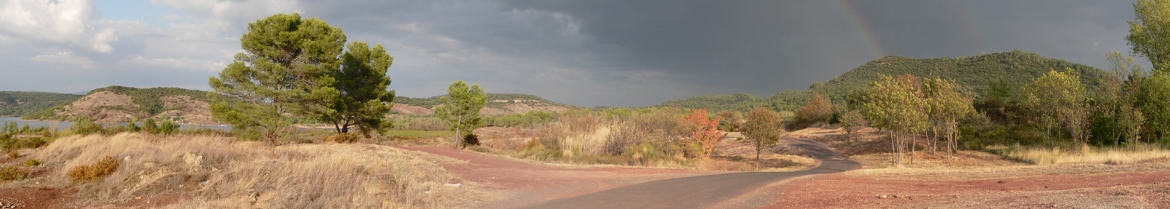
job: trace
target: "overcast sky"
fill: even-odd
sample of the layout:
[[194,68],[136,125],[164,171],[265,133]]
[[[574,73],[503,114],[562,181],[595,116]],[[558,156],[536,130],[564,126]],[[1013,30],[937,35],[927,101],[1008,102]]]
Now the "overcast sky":
[[952,1],[833,1],[829,0],[769,1],[489,0],[462,1],[442,0],[341,0],[319,1],[256,0],[207,1],[189,0],[0,0],[0,90],[23,90],[78,93],[110,85],[142,87],[166,86],[208,90],[207,79],[222,70],[241,49],[239,41],[248,23],[272,14],[297,12],[342,28],[350,40],[384,45],[395,59],[390,69],[391,86],[400,96],[422,97],[444,94],[448,85],[457,79],[480,84],[489,92],[528,93],[579,106],[645,106],[683,97],[722,93],[748,93],[764,96],[787,89],[805,90],[811,82],[826,80],[871,60],[890,55],[917,57],[968,56],[1017,49],[1099,67],[1104,66],[1107,51],[1130,52],[1124,40],[1133,12],[1131,2],[1083,0],[1012,1],[1004,0]]

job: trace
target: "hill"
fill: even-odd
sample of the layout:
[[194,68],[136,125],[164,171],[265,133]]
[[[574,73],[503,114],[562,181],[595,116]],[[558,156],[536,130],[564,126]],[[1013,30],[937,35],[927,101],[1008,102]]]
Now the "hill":
[[[521,114],[536,110],[559,112],[575,108],[575,107],[554,102],[537,96],[524,94],[488,93],[487,101],[481,111],[482,114],[487,115]],[[441,96],[434,96],[425,98],[395,97],[394,102],[393,112],[400,114],[415,115],[424,115],[433,114],[434,107],[442,103]]]
[[81,95],[57,93],[39,92],[2,91],[0,91],[0,116],[18,116],[39,111],[73,101],[81,97]]
[[170,120],[182,123],[195,124],[212,124],[208,108],[209,104],[208,92],[188,89],[163,87],[157,88],[138,88],[118,86],[112,86],[93,90],[79,99],[53,108],[30,114],[24,116],[29,119],[58,120],[69,120],[84,116],[103,122],[126,122],[138,119],[153,118],[157,120]]
[[706,108],[714,110],[732,110],[743,111],[760,105],[780,110],[793,110],[802,105],[809,92],[817,92],[829,95],[835,104],[843,104],[845,97],[851,90],[865,87],[881,75],[898,75],[909,74],[921,77],[937,77],[951,79],[964,86],[980,98],[988,93],[992,84],[999,83],[1009,86],[1021,86],[1049,71],[1070,69],[1080,76],[1087,88],[1093,89],[1098,86],[1101,78],[1108,76],[1106,72],[1089,66],[1041,56],[1035,53],[1014,51],[966,57],[958,57],[930,58],[920,59],[896,56],[889,56],[868,62],[828,81],[812,83],[809,89],[803,92],[784,91],[765,98],[756,98],[750,95],[707,95],[665,102],[659,106],[675,106],[693,108]]

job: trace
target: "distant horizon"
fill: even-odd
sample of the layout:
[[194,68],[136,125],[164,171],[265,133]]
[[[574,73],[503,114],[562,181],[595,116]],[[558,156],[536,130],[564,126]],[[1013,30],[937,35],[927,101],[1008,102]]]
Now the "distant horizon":
[[[589,106],[574,104],[557,100],[546,96],[533,93],[515,92],[496,92],[490,91],[490,87],[484,86],[485,90],[489,94],[519,94],[536,96],[553,102],[580,107],[592,108],[595,107],[646,107],[655,106],[673,100],[677,100],[709,95],[725,95],[746,94],[758,97],[766,97],[784,91],[792,90],[799,91],[808,90],[807,85],[817,82],[823,82],[834,79],[839,75],[835,75],[834,77],[826,80],[809,81],[805,88],[797,89],[784,89],[764,94],[756,94],[749,92],[736,92],[688,95],[675,98],[668,98],[653,104],[645,105],[623,106],[599,105]],[[136,88],[178,88],[205,91],[213,91],[210,87],[194,88],[189,88],[177,86],[133,86],[113,84],[76,92],[61,92],[29,90],[16,90],[0,89],[0,91],[33,92],[66,94],[79,95],[86,95],[91,91],[96,89],[114,86],[122,86]],[[866,63],[887,57],[903,57],[915,59],[952,58],[977,56],[1000,53],[1006,53],[1014,51],[1019,51],[1029,53],[1036,53],[1032,52],[1019,50],[1008,50],[996,52],[975,54],[975,55],[947,57],[915,57],[899,55],[889,55],[877,58],[866,62]],[[433,95],[427,96],[411,96],[403,95],[402,92],[395,90],[397,94],[396,97],[421,98],[431,98],[446,95],[444,94]],[[855,69],[862,65],[858,65],[849,69],[845,72]],[[1038,53],[1038,55],[1048,58],[1053,58]],[[1096,66],[1089,66],[1099,70],[1101,69]],[[1084,64],[1074,62],[1076,64]],[[388,89],[394,90],[392,87]]]

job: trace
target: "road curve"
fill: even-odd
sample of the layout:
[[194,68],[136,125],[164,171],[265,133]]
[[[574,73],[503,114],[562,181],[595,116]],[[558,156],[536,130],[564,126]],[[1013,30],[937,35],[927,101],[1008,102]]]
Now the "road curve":
[[554,200],[526,207],[524,208],[581,208],[585,209],[608,208],[707,208],[776,181],[799,176],[840,172],[860,168],[857,162],[845,159],[821,143],[805,139],[793,138],[787,138],[789,145],[801,149],[804,153],[821,161],[819,166],[806,170],[791,172],[753,172],[722,174],[661,180],[631,185],[579,196]]

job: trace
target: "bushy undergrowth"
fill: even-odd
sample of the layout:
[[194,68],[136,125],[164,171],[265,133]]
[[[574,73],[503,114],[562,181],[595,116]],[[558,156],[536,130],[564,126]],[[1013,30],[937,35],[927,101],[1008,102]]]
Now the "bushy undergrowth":
[[518,153],[521,157],[543,160],[614,164],[666,166],[688,164],[687,156],[695,154],[697,150],[689,150],[687,145],[683,140],[688,129],[681,119],[686,116],[687,111],[677,108],[648,108],[635,110],[623,109],[601,110],[576,110],[563,113],[554,121],[536,127],[538,136],[519,148]]
[[68,172],[68,175],[72,181],[89,181],[96,180],[108,175],[116,170],[120,164],[118,160],[110,156],[106,156],[90,165],[82,165],[71,168]]
[[[78,197],[106,201],[119,201],[145,195],[173,192],[192,194],[189,198],[168,207],[174,208],[453,208],[469,207],[476,194],[463,187],[448,187],[443,184],[462,182],[430,161],[420,158],[421,154],[388,147],[366,144],[298,144],[272,147],[256,141],[242,141],[228,137],[177,135],[162,136],[133,133],[124,133],[111,136],[96,135],[63,137],[36,151],[30,156],[43,160],[45,164],[66,168],[89,164],[105,156],[119,156],[120,167],[103,178],[78,184]],[[68,172],[62,169],[49,174],[49,181],[69,182]]]
[[23,179],[28,176],[28,171],[24,170],[17,166],[7,166],[0,169],[0,181],[10,181],[19,180]]

